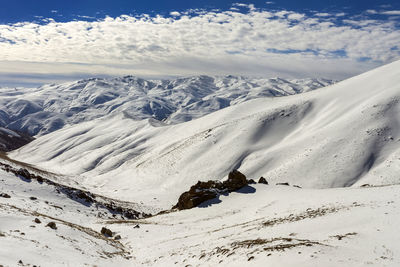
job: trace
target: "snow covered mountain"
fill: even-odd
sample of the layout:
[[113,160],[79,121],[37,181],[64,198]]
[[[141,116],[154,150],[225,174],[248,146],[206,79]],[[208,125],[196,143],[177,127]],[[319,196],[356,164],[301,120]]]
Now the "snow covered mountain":
[[[397,229],[400,216],[399,171],[400,145],[400,60],[369,72],[319,90],[277,98],[259,98],[239,103],[187,122],[168,124],[152,118],[139,119],[128,112],[108,113],[96,119],[65,127],[42,136],[25,146],[8,154],[12,159],[0,153],[0,264],[7,266],[59,266],[72,265],[105,266],[330,266],[400,266]],[[178,211],[171,210],[149,217],[145,213],[171,208],[180,194],[199,180],[224,179],[232,168],[237,168],[249,178],[265,177],[270,184],[252,184],[232,193],[208,201],[193,209]],[[95,201],[103,199],[138,209],[145,219],[127,219],[118,207],[111,210]],[[25,167],[36,178],[27,180]],[[279,182],[288,182],[290,186],[275,184]]]
[[272,79],[259,79],[231,76],[219,77],[199,76],[169,80],[146,80],[130,76],[121,78],[109,79],[88,79],[70,83],[46,85],[38,88],[12,88],[1,88],[0,93],[0,126],[29,133],[31,135],[43,135],[62,128],[66,125],[73,125],[105,116],[109,114],[119,114],[123,113],[136,120],[151,118],[170,124],[179,123],[200,117],[225,107],[260,97],[273,96],[284,96],[313,90],[334,83],[330,80],[320,79],[307,79],[287,80],[278,78]]
[[60,173],[71,175],[70,180],[105,195],[148,205],[162,209],[170,208],[174,204],[179,195],[198,180],[223,179],[231,169],[238,169],[250,178],[266,177],[271,182],[286,182],[309,188],[346,187],[368,183],[378,185],[398,183],[398,161],[400,150],[399,106],[400,92],[400,62],[398,61],[323,89],[301,94],[279,98],[260,98],[234,105],[194,120],[174,125],[166,125],[153,119],[137,120],[125,113],[111,114],[105,117],[62,129],[46,135],[10,154],[14,158]]

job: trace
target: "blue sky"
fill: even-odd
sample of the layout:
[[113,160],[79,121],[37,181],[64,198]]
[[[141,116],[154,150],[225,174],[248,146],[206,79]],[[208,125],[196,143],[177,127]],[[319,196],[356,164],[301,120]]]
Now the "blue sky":
[[95,76],[99,77],[133,75],[151,78],[183,76],[202,74],[236,74],[263,77],[279,76],[286,77],[321,77],[342,79],[393,61],[400,58],[400,2],[375,0],[353,1],[332,0],[322,1],[206,1],[124,1],[120,0],[106,1],[27,1],[2,1],[0,15],[0,86],[34,86],[50,82],[58,82]]

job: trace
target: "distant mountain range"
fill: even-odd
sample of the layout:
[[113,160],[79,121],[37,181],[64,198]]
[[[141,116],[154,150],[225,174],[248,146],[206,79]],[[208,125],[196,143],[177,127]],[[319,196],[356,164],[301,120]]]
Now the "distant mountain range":
[[290,80],[278,78],[266,79],[249,78],[237,76],[212,77],[208,76],[198,76],[168,80],[147,80],[131,76],[109,79],[96,78],[61,84],[44,85],[38,88],[0,88],[0,126],[34,135],[41,136],[62,128],[67,125],[75,125],[81,122],[88,121],[108,115],[122,113],[131,118],[137,120],[152,118],[167,124],[176,124],[194,119],[224,108],[233,105],[255,98],[291,95],[309,91],[332,84],[335,81],[324,79],[294,79]]

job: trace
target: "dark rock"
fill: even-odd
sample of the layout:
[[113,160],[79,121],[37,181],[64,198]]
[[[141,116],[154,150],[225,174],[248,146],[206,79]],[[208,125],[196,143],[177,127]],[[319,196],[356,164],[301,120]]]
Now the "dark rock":
[[230,172],[228,176],[228,180],[223,182],[223,184],[228,190],[229,191],[234,191],[239,189],[247,185],[248,184],[247,181],[246,176],[237,170],[234,170]]
[[17,174],[27,179],[31,179],[31,175],[28,170],[24,168],[20,168],[17,172]]
[[94,201],[92,197],[87,193],[83,192],[85,191],[80,191],[77,195],[77,197],[84,200],[89,203],[93,203]]
[[33,200],[37,200],[37,198],[35,197],[31,197],[28,199]]
[[268,185],[268,181],[263,177],[260,177],[258,181],[258,183],[260,183]]
[[113,235],[113,233],[110,229],[103,227],[102,226],[101,233],[102,234],[106,237],[112,237]]
[[248,182],[248,184],[256,184],[255,180],[253,179],[249,179]]
[[49,222],[46,226],[46,227],[50,227],[51,229],[56,230],[57,229],[56,224],[55,222]]
[[293,187],[299,188],[303,188],[301,186],[297,185],[293,185]]
[[141,226],[138,225],[134,226],[134,228],[141,228],[139,227]]
[[114,240],[120,240],[121,238],[121,236],[120,235],[116,235],[114,238]]
[[276,185],[280,185],[289,186],[289,183],[285,182],[283,183],[276,183]]
[[224,193],[235,191],[247,185],[248,183],[245,175],[236,170],[229,173],[227,180],[223,182],[210,180],[206,182],[197,181],[199,182],[192,186],[189,191],[185,192],[179,197],[178,202],[173,208],[176,208],[180,210],[193,208],[208,200],[210,200],[219,196],[219,194]]
[[34,222],[40,224],[41,222],[37,217],[36,219],[35,217]]
[[0,197],[7,198],[11,198],[11,196],[5,193],[0,193]]
[[179,210],[188,209],[190,209],[197,206],[203,202],[214,198],[218,196],[218,195],[217,191],[210,190],[206,189],[198,190],[200,191],[192,190],[193,189],[189,190],[191,191],[185,192],[179,197],[178,202],[176,206]]

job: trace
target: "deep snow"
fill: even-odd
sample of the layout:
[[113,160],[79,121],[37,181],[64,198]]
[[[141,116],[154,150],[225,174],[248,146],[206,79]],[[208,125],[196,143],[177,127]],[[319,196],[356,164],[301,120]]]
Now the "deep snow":
[[266,177],[271,183],[286,182],[308,188],[324,188],[356,186],[367,183],[381,185],[398,183],[400,136],[399,125],[400,71],[400,61],[398,61],[331,86],[311,92],[279,98],[261,98],[234,105],[194,120],[174,125],[166,125],[153,119],[137,121],[126,114],[112,114],[104,118],[83,123],[57,131],[41,137],[21,149],[10,153],[11,157],[57,172],[70,175],[69,179],[105,195],[135,202],[142,202],[160,209],[170,208],[176,201],[179,195],[199,180],[224,179],[230,170],[237,168],[249,178]]
[[[0,169],[0,193],[7,193],[11,198],[0,197],[0,265],[17,266],[20,259],[23,264],[46,266],[84,265],[93,266],[244,266],[400,266],[398,224],[400,217],[399,171],[400,149],[400,61],[316,91],[278,98],[261,98],[240,103],[195,119],[177,124],[171,124],[150,118],[139,120],[129,112],[112,113],[52,132],[13,152],[8,156],[44,168],[48,178],[118,199],[132,201],[131,205],[153,213],[161,209],[167,209],[176,203],[178,196],[199,180],[224,179],[232,168],[237,168],[249,178],[266,177],[270,185],[258,184],[250,185],[228,195],[222,195],[190,210],[176,211],[138,220],[114,218],[105,211],[69,198],[45,183],[30,182]],[[106,238],[98,233],[103,225],[122,237],[119,241]],[[4,158],[0,160],[17,168],[21,163]],[[57,223],[57,230],[45,226],[50,220]],[[277,186],[276,182],[289,182],[290,186]],[[41,225],[33,222],[36,217],[41,219]],[[53,174],[46,171],[58,172],[66,175]]]

